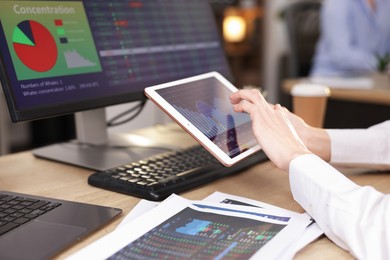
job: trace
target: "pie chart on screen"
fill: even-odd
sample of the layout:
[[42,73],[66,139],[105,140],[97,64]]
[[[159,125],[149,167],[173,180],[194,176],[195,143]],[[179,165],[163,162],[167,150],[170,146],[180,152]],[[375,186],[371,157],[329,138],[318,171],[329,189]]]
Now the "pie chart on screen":
[[53,68],[57,61],[58,51],[56,43],[49,30],[41,24],[32,20],[26,20],[21,22],[14,28],[12,41],[14,49],[18,57],[25,66],[34,71],[39,72],[46,72]]

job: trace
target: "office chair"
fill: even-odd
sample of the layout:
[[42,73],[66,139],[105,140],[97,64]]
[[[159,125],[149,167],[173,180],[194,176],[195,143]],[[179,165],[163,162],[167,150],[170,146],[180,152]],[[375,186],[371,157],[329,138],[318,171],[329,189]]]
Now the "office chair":
[[288,63],[288,77],[304,77],[309,75],[312,63],[312,59],[315,52],[317,41],[320,35],[320,16],[321,2],[309,1],[303,1],[301,2],[297,2],[290,5],[284,10],[284,16],[287,28],[289,44]]

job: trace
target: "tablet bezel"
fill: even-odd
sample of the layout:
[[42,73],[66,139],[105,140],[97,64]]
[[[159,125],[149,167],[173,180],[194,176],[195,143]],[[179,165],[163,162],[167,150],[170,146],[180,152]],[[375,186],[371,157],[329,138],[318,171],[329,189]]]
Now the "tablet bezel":
[[218,72],[211,72],[166,83],[145,88],[145,95],[180,126],[206,149],[217,159],[224,165],[229,167],[250,155],[260,150],[260,146],[257,144],[253,147],[232,158],[213,142],[186,118],[180,113],[157,92],[158,90],[192,82],[194,82],[208,78],[215,78],[232,93],[238,90],[238,89]]

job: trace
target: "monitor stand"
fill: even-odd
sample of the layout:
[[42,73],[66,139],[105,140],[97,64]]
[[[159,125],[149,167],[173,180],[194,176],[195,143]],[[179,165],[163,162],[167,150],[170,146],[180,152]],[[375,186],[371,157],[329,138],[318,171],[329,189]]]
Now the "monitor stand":
[[95,170],[104,170],[136,161],[164,152],[170,149],[176,149],[163,144],[156,144],[144,137],[131,134],[114,134],[108,132],[106,124],[106,115],[104,108],[92,110],[81,112],[76,112],[75,117],[77,140],[73,140],[69,142],[58,143],[39,148],[33,150],[33,154],[37,157],[74,165]]

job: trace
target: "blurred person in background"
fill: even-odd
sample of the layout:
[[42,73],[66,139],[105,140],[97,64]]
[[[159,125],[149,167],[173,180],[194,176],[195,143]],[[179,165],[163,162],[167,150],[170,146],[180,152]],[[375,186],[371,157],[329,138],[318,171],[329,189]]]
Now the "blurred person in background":
[[318,43],[311,73],[311,76],[351,76],[366,75],[378,70],[379,58],[383,58],[390,54],[390,0],[325,0],[321,12],[321,35]]

